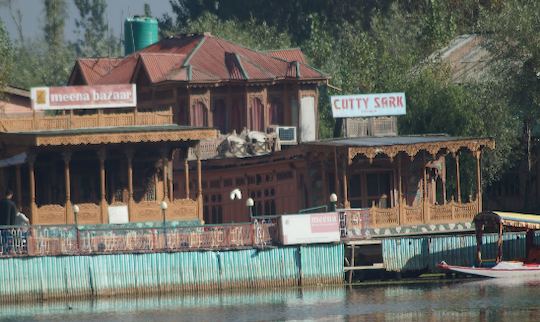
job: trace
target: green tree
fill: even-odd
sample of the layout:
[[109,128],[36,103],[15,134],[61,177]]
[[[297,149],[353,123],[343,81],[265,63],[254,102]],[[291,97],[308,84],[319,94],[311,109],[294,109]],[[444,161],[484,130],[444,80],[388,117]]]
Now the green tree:
[[79,16],[75,21],[75,23],[79,37],[76,43],[77,56],[95,57],[112,56],[120,55],[120,41],[111,34],[108,29],[108,25],[106,21],[105,13],[107,6],[105,0],[73,0],[78,10]]
[[[480,28],[488,42],[487,47],[494,57],[492,77],[502,84],[498,90],[504,92],[507,103],[512,112],[519,120],[522,125],[521,138],[523,150],[516,155],[524,155],[526,160],[526,168],[530,175],[533,167],[533,130],[539,127],[540,111],[540,3],[536,1],[516,0],[508,0],[491,10],[483,10],[481,13]],[[529,196],[531,182],[528,175],[525,179],[525,199]],[[530,206],[530,200],[526,200],[526,207]]]
[[3,94],[1,91],[5,86],[9,84],[13,66],[13,59],[12,46],[8,35],[5,29],[4,24],[2,20],[0,20],[0,99]]

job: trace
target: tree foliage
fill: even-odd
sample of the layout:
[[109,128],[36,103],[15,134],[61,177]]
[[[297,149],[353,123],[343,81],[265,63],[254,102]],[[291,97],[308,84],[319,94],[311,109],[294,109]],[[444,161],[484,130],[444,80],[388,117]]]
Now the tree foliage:
[[[0,19],[0,90],[8,85],[13,68],[13,57],[12,46],[9,37],[5,29],[4,24]],[[1,90],[0,92],[0,96],[2,95]]]
[[88,57],[97,57],[114,56],[120,54],[120,43],[113,35],[109,33],[108,26],[105,15],[107,4],[104,0],[73,0],[79,12],[79,17],[75,20],[75,24],[79,38],[76,44],[77,55]]

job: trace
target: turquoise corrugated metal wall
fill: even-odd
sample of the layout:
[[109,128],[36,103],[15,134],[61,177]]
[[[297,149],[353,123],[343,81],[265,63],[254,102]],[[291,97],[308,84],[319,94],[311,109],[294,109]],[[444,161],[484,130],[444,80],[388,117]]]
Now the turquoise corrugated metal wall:
[[[382,245],[383,259],[385,266],[388,271],[414,271],[427,269],[433,271],[438,263],[444,260],[449,264],[456,265],[473,266],[476,256],[476,237],[473,235],[463,235],[461,236],[445,236],[411,237],[384,239]],[[503,236],[503,259],[507,260],[525,257],[525,233],[505,233]],[[482,258],[496,258],[498,234],[486,234],[483,237]],[[535,241],[538,245],[540,241],[540,235],[536,234]]]
[[316,245],[292,247],[281,247],[265,250],[250,249],[246,250],[165,253],[51,257],[11,258],[0,259],[0,300],[15,301],[30,299],[70,298],[124,294],[139,295],[149,293],[162,293],[176,291],[235,288],[341,283],[343,279],[344,248],[342,244],[333,245]]

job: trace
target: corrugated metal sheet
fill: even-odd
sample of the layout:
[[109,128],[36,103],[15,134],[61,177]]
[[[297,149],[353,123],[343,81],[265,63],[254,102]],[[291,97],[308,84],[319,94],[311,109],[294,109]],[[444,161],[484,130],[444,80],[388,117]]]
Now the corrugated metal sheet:
[[344,248],[342,244],[334,245],[316,245],[292,247],[282,247],[266,250],[252,249],[220,252],[212,251],[136,254],[125,254],[86,256],[13,258],[0,259],[0,301],[19,301],[25,299],[38,300],[56,298],[75,298],[95,296],[111,296],[119,294],[139,295],[150,293],[162,293],[175,291],[210,290],[233,288],[273,287],[318,284],[341,283],[343,279]]
[[342,244],[337,245],[312,245],[300,247],[301,269],[301,279],[302,285],[326,284],[339,283],[343,280],[344,269],[343,264],[337,266],[336,263],[344,263],[344,248]]
[[[187,74],[178,72],[184,65],[189,64],[193,69],[192,81],[210,82],[243,79],[247,78],[251,80],[271,80],[302,76],[301,79],[326,79],[327,76],[305,64],[302,52],[298,49],[286,51],[281,51],[270,54],[249,49],[220,38],[207,34],[202,35],[185,35],[167,38],[119,60],[114,60],[114,64],[104,61],[94,65],[90,59],[79,59],[79,68],[90,84],[104,84],[125,83],[130,81],[136,71],[140,59],[147,69],[151,83],[156,83],[166,80],[189,80],[182,77]],[[298,73],[294,72],[291,76],[291,63],[275,56],[282,55],[298,62]],[[237,62],[232,66],[226,57],[232,54],[237,57]]]
[[[396,271],[435,270],[437,264],[443,260],[452,265],[457,265],[470,266],[474,265],[476,254],[476,240],[474,235],[464,235],[460,236],[411,237],[384,239],[382,243],[383,260],[387,271]],[[508,260],[525,257],[525,233],[505,233],[503,236],[503,259]],[[496,257],[497,249],[497,234],[487,234],[483,235],[482,257],[486,259]],[[540,243],[540,235],[536,234],[536,243]]]

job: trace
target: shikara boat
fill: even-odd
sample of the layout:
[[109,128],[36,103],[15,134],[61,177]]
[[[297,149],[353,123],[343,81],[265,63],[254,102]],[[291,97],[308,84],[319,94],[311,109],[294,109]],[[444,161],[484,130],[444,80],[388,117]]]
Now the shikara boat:
[[[540,278],[540,247],[533,244],[535,231],[540,229],[540,215],[524,214],[504,212],[496,212],[486,211],[476,215],[474,219],[476,233],[477,249],[477,267],[469,267],[450,265],[443,261],[438,265],[439,269],[484,277],[495,278],[521,278],[525,279],[534,278]],[[503,254],[502,250],[503,238],[503,233],[505,229],[511,231],[526,231],[526,258],[512,261],[502,261]],[[499,236],[497,244],[498,248],[496,260],[483,260],[481,252],[482,240],[483,232],[488,229],[498,231]],[[485,264],[494,261],[495,265],[491,267],[485,267]]]

